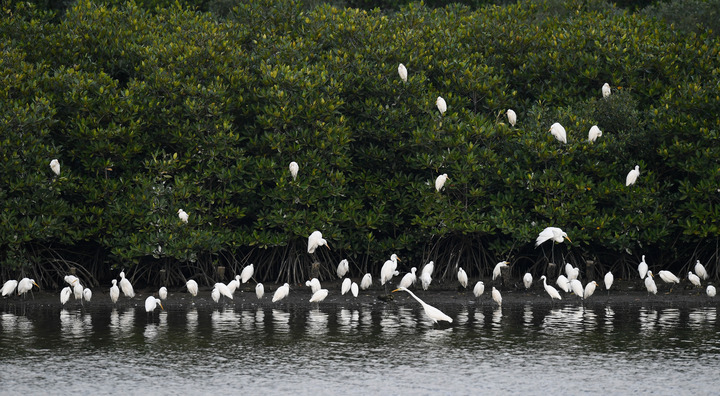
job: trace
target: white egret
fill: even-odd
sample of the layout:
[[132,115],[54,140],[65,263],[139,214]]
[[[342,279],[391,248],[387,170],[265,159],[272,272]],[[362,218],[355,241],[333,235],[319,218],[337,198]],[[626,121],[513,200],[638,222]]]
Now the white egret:
[[565,267],[565,271],[568,279],[571,280],[580,278],[579,277],[579,268],[575,267],[573,267],[570,263],[566,263]]
[[467,288],[468,281],[468,277],[466,273],[463,269],[464,268],[459,268],[457,275],[457,276],[459,282],[463,288]]
[[715,286],[711,285],[708,285],[706,289],[706,294],[710,297],[715,297],[716,295],[716,290]]
[[186,282],[186,286],[188,290],[188,291],[193,297],[197,296],[198,292],[198,285],[196,281],[192,279],[191,279]]
[[443,116],[447,109],[447,105],[445,100],[440,96],[438,96],[436,100],[436,105],[442,116]]
[[417,271],[416,267],[412,267],[410,272],[406,273],[401,280],[398,285],[399,287],[403,287],[408,288],[413,285],[416,281],[417,280],[416,271]]
[[638,269],[639,275],[641,279],[645,279],[646,276],[648,272],[648,266],[646,262],[645,261],[645,255],[643,255],[641,261],[638,265]]
[[435,262],[431,261],[430,262],[426,264],[423,268],[421,272],[420,280],[422,284],[423,290],[427,290],[432,280],[432,273],[434,270],[434,263]]
[[569,241],[571,241],[567,234],[561,229],[557,227],[547,227],[542,231],[541,231],[536,239],[535,247],[551,239],[555,243],[562,243],[566,239]]
[[591,281],[593,282],[590,282],[586,285],[584,290],[583,299],[586,299],[593,295],[598,285],[596,281]]
[[299,166],[297,162],[293,161],[289,163],[289,170],[294,181],[295,180],[296,180],[299,170]]
[[273,296],[272,301],[273,303],[281,300],[288,296],[290,288],[288,283],[284,283],[284,285],[278,288],[275,292]]
[[158,305],[162,309],[164,309],[161,303],[161,300],[156,298],[153,296],[149,296],[145,301],[145,309],[147,313],[149,313],[153,312],[156,308]]
[[310,254],[314,253],[317,248],[324,245],[329,248],[329,246],[326,240],[322,238],[322,233],[316,230],[309,236],[308,241],[308,253]]
[[690,271],[687,277],[690,282],[697,287],[701,287],[701,281],[699,276]]
[[629,186],[634,184],[639,176],[640,172],[639,169],[639,165],[636,165],[634,169],[629,172],[626,177],[626,186]]
[[39,287],[36,282],[32,279],[28,278],[24,278],[18,282],[17,287],[17,291],[18,295],[22,295],[26,293],[32,289],[33,285],[37,286],[39,289]]
[[360,288],[363,290],[365,290],[372,286],[372,276],[370,273],[366,273],[363,277],[360,284]]
[[78,281],[73,288],[74,298],[77,300],[82,300],[83,296],[83,292],[84,288]]
[[604,83],[601,89],[603,97],[606,98],[610,96],[611,94],[611,89],[608,83]]
[[477,298],[479,298],[484,292],[484,288],[485,290],[484,284],[482,281],[478,281],[474,287],[473,292],[474,296]]
[[221,295],[226,297],[229,299],[233,300],[233,295],[227,285],[223,284],[225,283],[217,282],[219,283],[215,283],[214,288],[216,288]]
[[321,289],[322,288],[320,283],[318,279],[317,278],[313,278],[310,280],[306,281],[305,285],[311,288],[311,292],[314,293]]
[[163,286],[163,287],[160,288],[158,292],[158,297],[159,295],[160,300],[166,300],[168,295],[168,293],[167,288]]
[[392,254],[390,259],[385,262],[381,268],[381,275],[380,279],[381,285],[385,285],[385,283],[390,281],[395,274],[397,267],[397,261],[401,259],[399,259],[396,254]]
[[253,277],[254,273],[254,264],[250,264],[250,265],[244,267],[242,271],[241,272],[241,279],[240,279],[243,284],[246,283]]
[[83,298],[86,302],[90,302],[92,297],[92,293],[91,289],[87,288],[84,288],[83,291]]
[[588,133],[588,141],[593,142],[599,137],[602,136],[602,132],[597,125],[593,125],[590,129]]
[[694,267],[695,273],[703,280],[707,280],[709,276],[705,268],[698,259]]
[[185,223],[189,223],[188,222],[189,215],[182,209],[178,209],[178,212],[177,212],[179,219]]
[[53,159],[52,161],[51,159],[50,166],[51,170],[57,175],[59,176],[60,172],[60,164],[58,160],[57,159]]
[[516,123],[517,119],[517,115],[516,114],[512,109],[508,109],[506,112],[509,124],[514,127]]
[[220,299],[221,295],[219,290],[217,288],[213,288],[211,292],[211,297],[215,303],[218,303]]
[[351,292],[354,297],[358,297],[359,292],[359,288],[357,283],[356,282],[352,282],[351,287]]
[[532,275],[528,272],[523,276],[523,283],[525,288],[528,289],[531,287],[533,279]]
[[500,307],[502,304],[502,297],[500,292],[494,286],[492,289],[491,296],[492,294],[492,298]]
[[236,274],[235,278],[228,283],[227,286],[230,291],[230,293],[234,295],[235,290],[240,287],[241,283],[240,282],[241,276]]
[[77,282],[79,281],[78,277],[77,277],[73,275],[66,275],[64,278],[64,280],[68,285],[73,286],[74,286],[75,282]]
[[133,298],[135,295],[135,293],[132,285],[128,279],[126,279],[124,271],[121,271],[120,276],[121,279],[119,283],[120,288],[124,295],[129,298]]
[[255,288],[256,295],[258,299],[262,299],[262,298],[264,294],[264,287],[262,283],[258,283]]
[[[665,283],[680,283],[680,279],[675,275],[669,271],[666,270],[662,270],[658,272],[658,274]],[[672,286],[671,284],[670,291],[672,291]]]
[[581,282],[576,279],[572,279],[574,280],[570,280],[570,287],[573,293],[579,297],[581,299],[585,298],[584,297],[584,289]]
[[315,292],[314,292],[309,301],[310,302],[318,302],[318,303],[322,301],[327,297],[329,293],[328,289],[321,289]]
[[3,297],[9,295],[13,294],[18,284],[18,280],[7,280],[3,285],[2,290],[1,288],[2,295]]
[[493,270],[492,280],[496,280],[498,278],[502,276],[502,268],[504,268],[508,267],[509,263],[508,261],[502,261],[498,263],[497,263]]
[[563,143],[567,143],[567,136],[565,128],[559,123],[556,122],[550,127],[549,132],[559,141]]
[[400,77],[403,82],[407,82],[408,74],[408,72],[405,66],[401,63],[398,66],[398,73]]
[[352,280],[349,278],[345,278],[342,283],[341,288],[341,295],[343,295],[350,291],[351,286],[352,284]]
[[72,291],[70,287],[66,287],[61,290],[60,297],[60,301],[62,305],[66,304],[69,300],[72,293]]
[[646,289],[647,289],[648,293],[657,294],[657,287],[653,279],[654,276],[651,271],[647,270],[647,275],[644,281]]
[[543,281],[543,285],[545,290],[547,293],[551,298],[551,302],[555,299],[561,300],[562,299],[558,291],[553,286],[549,285],[547,285],[546,276],[544,275],[539,278]]
[[613,276],[612,272],[609,271],[605,274],[604,279],[604,284],[606,289],[609,293],[609,291],[611,287],[614,282],[614,274]]
[[560,289],[567,293],[571,293],[570,281],[567,277],[563,275],[559,275],[556,281],[556,283]]
[[110,297],[112,302],[115,303],[119,300],[120,291],[117,285],[117,281],[118,280],[114,279],[112,281],[112,285],[110,289]]
[[341,260],[337,267],[336,273],[338,277],[339,278],[343,278],[349,271],[349,263],[347,259],[342,259],[344,260]]
[[440,175],[436,178],[435,183],[435,187],[438,192],[441,190],[448,179],[448,175],[446,173],[441,175]]
[[425,313],[434,323],[438,323],[438,321],[446,321],[452,324],[453,319],[438,309],[426,303],[418,297],[412,292],[406,288],[401,287],[394,290],[392,292],[404,291],[408,293],[416,300],[421,304],[423,308]]

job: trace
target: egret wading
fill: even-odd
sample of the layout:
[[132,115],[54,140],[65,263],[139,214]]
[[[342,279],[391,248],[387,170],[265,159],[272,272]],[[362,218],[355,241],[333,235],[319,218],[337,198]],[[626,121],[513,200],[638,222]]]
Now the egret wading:
[[542,275],[540,279],[543,281],[543,285],[546,292],[551,298],[551,303],[553,303],[553,300],[556,299],[561,300],[562,298],[557,290],[552,286],[547,284],[546,277],[545,275]]
[[408,293],[416,300],[421,304],[423,308],[426,315],[436,324],[440,321],[446,321],[452,324],[453,319],[438,309],[426,303],[418,297],[412,292],[406,288],[402,287],[393,290],[393,292],[404,291]]

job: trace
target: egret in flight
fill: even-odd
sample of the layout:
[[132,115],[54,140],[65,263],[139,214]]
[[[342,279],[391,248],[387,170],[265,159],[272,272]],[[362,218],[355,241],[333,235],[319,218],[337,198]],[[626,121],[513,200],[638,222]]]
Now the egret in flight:
[[392,292],[403,291],[408,293],[416,300],[421,304],[423,308],[425,313],[434,323],[438,323],[438,321],[446,321],[452,324],[453,319],[438,309],[426,303],[405,287],[401,287],[394,290]]

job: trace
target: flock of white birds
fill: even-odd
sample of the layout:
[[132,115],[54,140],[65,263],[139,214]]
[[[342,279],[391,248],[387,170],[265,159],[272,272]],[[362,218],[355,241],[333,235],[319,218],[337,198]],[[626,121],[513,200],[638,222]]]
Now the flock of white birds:
[[[579,278],[580,270],[567,262],[564,274],[557,277],[556,284],[563,292],[575,295],[582,301],[590,297],[599,285],[594,280],[583,286]],[[402,277],[393,292],[405,291],[421,304],[427,316],[434,322],[444,321],[452,323],[453,319],[436,308],[426,303],[409,290],[418,282],[416,266]],[[235,292],[241,285],[249,281],[254,275],[254,264],[243,267],[240,274],[227,284],[217,282],[211,292],[212,299],[218,303],[222,297],[232,300]],[[348,260],[342,260],[337,267],[337,276],[342,279],[341,294],[351,293],[356,298],[361,290],[365,290],[372,286],[372,274],[366,273],[362,278],[359,285],[346,276],[350,271]],[[78,277],[68,274],[63,280],[69,285],[60,291],[60,301],[64,305],[73,295],[77,300],[89,302],[92,297],[92,291],[82,286]],[[113,304],[119,300],[121,291],[126,298],[135,298],[133,286],[122,271],[119,282],[113,278],[109,294]],[[20,281],[10,280],[4,283],[1,291],[3,296],[12,295],[17,288],[18,295],[23,295],[37,285],[33,279],[24,278]],[[558,227],[547,227],[537,236],[536,247],[548,241],[554,244],[570,240],[566,233]],[[393,253],[381,268],[379,281],[382,287],[400,273],[397,269],[398,256]],[[656,294],[658,289],[643,255],[638,267],[638,273],[649,293]],[[318,279],[314,278],[306,282],[312,293],[309,302],[322,302],[329,294],[329,290],[322,287]],[[707,271],[698,259],[694,268],[695,272],[689,271],[687,278],[694,286],[701,287],[702,281],[708,279]],[[315,231],[308,237],[308,253],[313,255],[318,247],[325,246],[329,249],[328,243],[320,231]],[[158,305],[163,310],[161,301],[167,299],[167,287],[160,287],[157,298],[150,296],[145,300],[145,310],[152,313]],[[422,289],[427,290],[431,284],[434,262],[430,261],[421,270],[419,278]],[[559,141],[567,144],[566,129],[559,123],[554,123],[548,131]],[[539,278],[552,301],[563,299],[558,290],[546,282],[548,278],[544,275]],[[289,295],[290,285],[286,283],[277,288],[271,302],[279,302]],[[657,274],[665,283],[676,284],[681,280],[669,271],[661,270]],[[634,185],[640,174],[638,165],[626,175],[626,186]],[[511,264],[503,260],[495,266],[492,277],[493,282],[502,276],[502,270]],[[458,268],[457,280],[463,288],[467,288],[469,279],[464,269]],[[439,193],[449,178],[446,173],[436,177],[435,188]],[[198,294],[198,283],[191,279],[186,282],[187,291],[194,297]],[[594,124],[588,134],[588,141],[594,142],[603,132]],[[478,298],[484,294],[485,285],[480,279],[473,288],[473,295]],[[509,108],[505,113],[510,125],[514,127],[517,122],[517,113]],[[491,296],[498,306],[502,306],[502,296],[498,288],[492,287]],[[447,102],[438,95],[436,106],[442,116],[447,110]],[[289,171],[294,181],[298,178],[299,165],[294,161],[289,164]],[[614,281],[614,275],[609,271],[604,278],[604,287],[609,291]],[[399,64],[398,73],[403,82],[407,82],[408,72],[404,64]],[[60,162],[54,158],[49,164],[55,175],[60,175]],[[527,272],[522,279],[526,290],[532,286],[533,276]],[[184,223],[188,223],[190,215],[182,209],[178,209],[178,218]],[[264,295],[263,283],[257,283],[255,289],[257,298],[262,299]],[[611,88],[606,82],[601,89],[604,98],[611,96]],[[706,294],[712,298],[717,294],[714,285],[707,285]]]

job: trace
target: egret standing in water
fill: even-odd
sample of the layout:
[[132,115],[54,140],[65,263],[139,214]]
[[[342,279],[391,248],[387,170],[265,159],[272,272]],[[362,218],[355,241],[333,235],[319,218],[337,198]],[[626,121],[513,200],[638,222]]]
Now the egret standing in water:
[[716,290],[715,286],[711,285],[708,285],[706,289],[706,294],[710,297],[715,297],[716,295]]
[[60,297],[60,301],[62,305],[63,305],[69,301],[71,294],[72,296],[72,291],[70,287],[66,287],[61,290]]
[[352,282],[351,287],[351,292],[354,297],[358,297],[359,292],[359,288],[357,283],[356,282]]
[[654,275],[653,277],[652,271],[647,271],[647,275],[644,281],[646,289],[647,289],[648,293],[657,294],[657,287],[653,279]]
[[452,324],[453,319],[438,309],[426,303],[418,297],[412,292],[406,288],[402,287],[393,290],[393,292],[404,291],[408,293],[416,300],[421,304],[423,308],[426,315],[436,324],[440,321],[446,321]]
[[23,278],[17,285],[17,291],[18,295],[22,295],[26,293],[32,289],[33,285],[37,286],[39,289],[39,287],[36,282],[32,279],[28,278]]
[[275,292],[272,299],[272,302],[276,302],[281,300],[288,296],[289,292],[289,285],[288,283],[284,283],[284,285],[278,288]]
[[432,273],[434,270],[434,263],[435,262],[431,261],[430,262],[426,264],[423,268],[421,272],[420,280],[422,284],[423,290],[427,290],[432,280]]
[[1,291],[3,297],[9,295],[13,294],[16,289],[18,282],[17,280],[9,280],[4,283],[2,288]]
[[147,313],[149,313],[153,312],[156,308],[158,305],[162,309],[164,309],[161,303],[161,300],[156,298],[153,296],[149,296],[145,301],[145,309]]
[[338,278],[343,278],[349,271],[349,263],[347,259],[342,259],[344,260],[341,260],[337,267],[336,272]]
[[458,280],[459,282],[463,288],[467,288],[468,281],[468,277],[465,271],[461,268],[459,268],[457,275]]
[[501,308],[502,302],[502,297],[500,292],[494,286],[492,289],[491,296],[492,294],[492,298]]
[[540,279],[543,281],[543,285],[545,290],[547,293],[551,298],[551,303],[552,303],[554,299],[562,300],[560,299],[562,299],[559,293],[553,286],[549,285],[547,285],[546,276],[542,275]]
[[188,291],[193,297],[197,296],[198,292],[198,285],[196,281],[192,279],[191,279],[186,282],[186,286],[188,290]]
[[168,293],[167,288],[163,286],[163,287],[160,288],[158,292],[158,297],[159,295],[160,300],[166,300],[168,295]]
[[[112,285],[109,292],[110,296],[112,302],[115,303],[119,300],[120,291],[117,285],[117,281],[118,280],[114,279],[112,281]],[[70,287],[66,288],[69,289],[69,288]]]
[[598,285],[597,282],[593,281],[588,283],[585,287],[583,297],[583,301],[593,295]]
[[609,271],[605,274],[604,279],[604,283],[609,296],[609,291],[611,287],[614,282],[614,277],[612,273],[612,272]]
[[90,302],[92,297],[92,293],[91,289],[87,288],[86,287],[83,291],[83,297],[86,302]]
[[484,288],[485,290],[484,284],[482,281],[478,281],[474,287],[473,292],[474,296],[477,298],[479,298],[484,292]]
[[133,298],[135,296],[134,289],[132,285],[128,279],[126,279],[124,271],[121,271],[120,276],[121,279],[119,283],[121,291],[122,291],[125,296],[129,298]]
[[262,298],[264,294],[264,287],[262,283],[258,283],[255,288],[256,296],[258,299],[262,299]]
[[343,295],[350,291],[352,283],[352,280],[349,278],[344,278],[344,279],[341,285],[341,295]]
[[315,230],[308,238],[308,253],[310,254],[314,253],[317,248],[324,245],[329,248],[327,241],[322,237],[322,232]]

